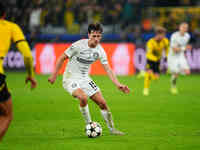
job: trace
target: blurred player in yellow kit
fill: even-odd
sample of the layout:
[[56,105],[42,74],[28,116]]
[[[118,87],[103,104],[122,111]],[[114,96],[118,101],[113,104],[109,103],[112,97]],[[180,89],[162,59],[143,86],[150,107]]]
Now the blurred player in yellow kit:
[[34,80],[33,60],[29,46],[26,40],[22,31],[18,25],[14,23],[7,21],[4,19],[6,15],[6,8],[1,2],[0,5],[0,140],[2,139],[6,132],[12,120],[13,116],[12,102],[11,95],[7,87],[6,81],[6,77],[4,73],[3,65],[3,61],[10,47],[12,41],[13,42],[15,43],[18,49],[22,54],[24,57],[24,62],[26,67],[28,71],[28,75],[26,79],[26,84],[29,80],[31,83],[31,88],[35,88],[37,84],[35,78]]
[[145,96],[149,95],[149,91],[150,83],[151,80],[155,80],[159,78],[160,68],[159,70],[160,64],[160,62],[163,52],[164,49],[167,57],[169,49],[169,42],[167,38],[165,37],[166,31],[166,29],[162,27],[157,27],[155,31],[155,36],[148,41],[146,45],[146,59],[147,57],[146,71],[144,79],[144,88],[143,93]]

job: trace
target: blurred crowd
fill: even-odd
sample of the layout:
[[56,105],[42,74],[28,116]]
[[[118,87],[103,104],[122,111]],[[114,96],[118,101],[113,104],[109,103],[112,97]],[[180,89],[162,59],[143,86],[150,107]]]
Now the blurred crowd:
[[138,0],[106,0],[108,1],[100,0],[32,0],[28,1],[24,0],[8,0],[7,4],[9,9],[8,12],[8,19],[13,21],[19,24],[24,27],[26,31],[29,30],[35,30],[39,27],[64,27],[68,33],[79,33],[81,26],[86,25],[92,22],[100,22],[105,25],[112,25],[119,24],[125,26],[129,24],[137,24],[141,21],[142,5],[142,1]]
[[[8,10],[7,19],[15,22],[23,28],[24,32],[33,34],[42,32],[43,33],[53,33],[60,34],[64,33],[73,34],[85,33],[87,28],[87,24],[94,22],[100,22],[104,25],[104,29],[105,33],[121,33],[121,37],[126,37],[126,33],[134,33],[136,37],[142,33],[147,33],[152,32],[154,26],[158,25],[162,25],[166,27],[169,32],[176,30],[177,26],[180,22],[185,21],[189,22],[191,27],[191,31],[195,32],[199,32],[199,22],[200,18],[199,13],[200,13],[199,0],[181,0],[171,1],[149,0],[28,0],[7,0],[6,3]],[[178,6],[180,7],[173,7]]]

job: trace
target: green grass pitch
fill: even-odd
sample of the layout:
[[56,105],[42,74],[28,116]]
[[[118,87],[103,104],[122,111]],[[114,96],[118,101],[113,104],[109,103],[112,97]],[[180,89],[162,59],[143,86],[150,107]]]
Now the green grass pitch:
[[160,80],[152,82],[150,94],[147,98],[142,95],[143,85],[143,79],[138,79],[134,76],[118,77],[121,82],[128,85],[131,89],[131,93],[126,95],[116,89],[107,76],[94,76],[92,77],[99,87],[100,87],[113,115],[116,127],[128,134],[124,136],[116,136],[110,135],[98,108],[93,102],[89,100],[89,104],[91,115],[93,120],[99,122],[103,128],[103,136],[94,139],[90,139],[86,137],[84,130],[85,125],[78,108],[78,101],[72,98],[62,87],[62,78],[60,75],[55,84],[51,86],[47,81],[48,76],[37,75],[38,88],[32,91],[24,83],[25,73],[16,73],[8,72],[7,77],[8,85],[12,93],[14,108],[14,119],[3,141],[0,145],[0,150],[200,150],[200,75],[182,76],[178,79],[178,85],[180,94],[176,96],[170,94],[169,89],[170,85],[169,83],[170,77],[166,75],[161,76]]

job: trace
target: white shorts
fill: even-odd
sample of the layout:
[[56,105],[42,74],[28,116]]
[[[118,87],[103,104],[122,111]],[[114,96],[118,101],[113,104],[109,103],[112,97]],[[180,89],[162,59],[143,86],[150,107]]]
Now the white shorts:
[[97,86],[93,80],[89,78],[83,79],[68,78],[68,79],[63,80],[63,85],[64,89],[72,95],[72,93],[76,90],[80,88],[81,89],[85,92],[88,97],[90,97],[96,93],[96,92],[100,91],[99,87]]
[[184,75],[184,70],[188,70],[190,69],[186,59],[185,57],[175,57],[171,56],[173,57],[168,57],[168,67],[171,73],[183,73]]

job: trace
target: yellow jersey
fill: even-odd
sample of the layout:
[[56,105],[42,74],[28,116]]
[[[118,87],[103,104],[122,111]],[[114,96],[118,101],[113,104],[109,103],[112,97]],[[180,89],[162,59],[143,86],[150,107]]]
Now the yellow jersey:
[[169,40],[166,38],[164,38],[160,41],[159,42],[157,41],[153,38],[152,38],[147,42],[146,47],[146,57],[148,60],[155,61],[155,62],[160,61],[161,58],[163,53],[163,50],[165,50],[166,57],[167,55],[168,57],[169,47]]
[[25,65],[28,70],[28,74],[31,76],[33,76],[34,73],[33,68],[33,60],[30,48],[28,44],[20,27],[16,24],[9,21],[3,20],[5,19],[0,19],[0,73],[3,74],[4,74],[3,64],[3,60],[7,54],[9,50],[10,46],[12,42],[16,43],[16,45],[18,49],[22,54],[24,57],[24,61]]

